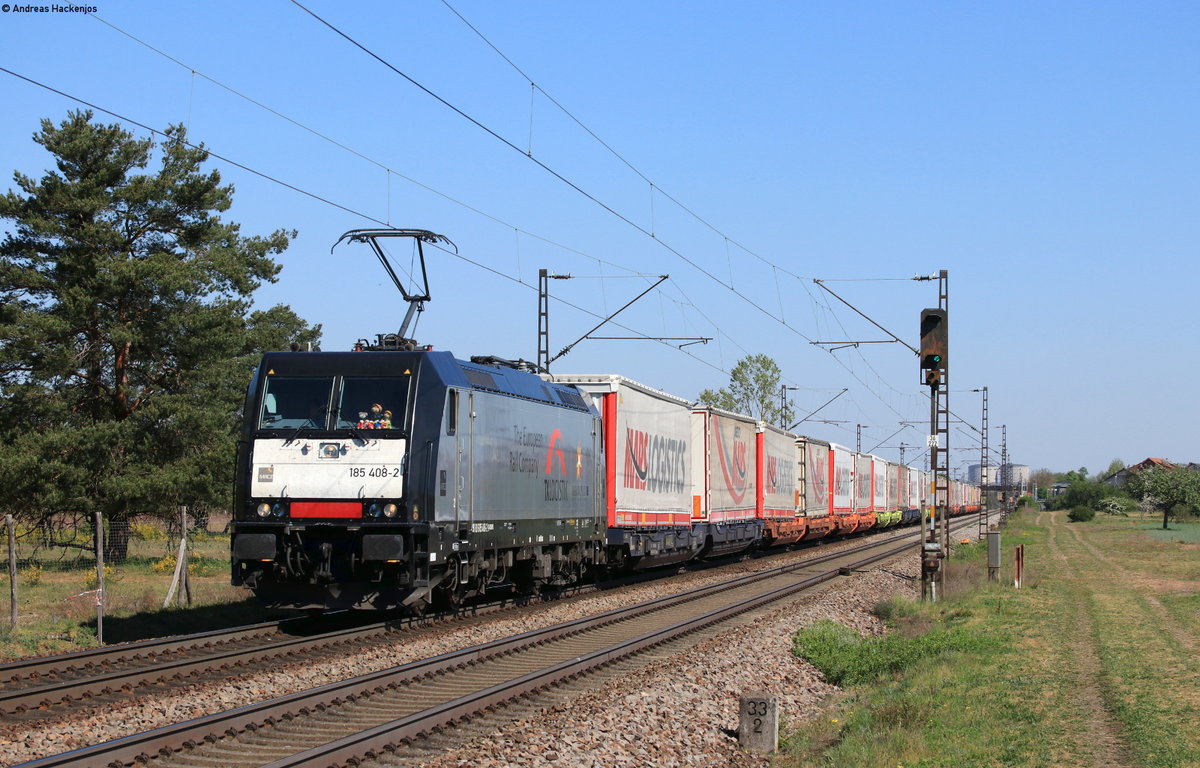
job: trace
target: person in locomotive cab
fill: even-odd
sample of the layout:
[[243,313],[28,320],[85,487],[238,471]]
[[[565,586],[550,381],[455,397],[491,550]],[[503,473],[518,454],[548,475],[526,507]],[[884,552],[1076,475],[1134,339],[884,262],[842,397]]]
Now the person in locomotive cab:
[[314,427],[318,427],[323,426],[327,410],[327,406],[323,401],[316,399],[312,399],[309,403],[307,417],[303,426]]

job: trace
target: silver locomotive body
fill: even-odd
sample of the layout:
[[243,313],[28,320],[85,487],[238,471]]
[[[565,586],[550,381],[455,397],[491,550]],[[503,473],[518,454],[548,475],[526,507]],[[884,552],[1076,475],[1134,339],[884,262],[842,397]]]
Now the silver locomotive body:
[[250,587],[267,605],[297,608],[419,608],[441,597],[451,602],[504,585],[529,590],[540,584],[572,582],[604,560],[603,481],[598,414],[572,389],[548,383],[529,372],[501,366],[455,360],[449,353],[425,351],[365,351],[344,353],[300,352],[266,354],[248,391],[242,440],[239,446],[236,500],[232,544],[232,582]]

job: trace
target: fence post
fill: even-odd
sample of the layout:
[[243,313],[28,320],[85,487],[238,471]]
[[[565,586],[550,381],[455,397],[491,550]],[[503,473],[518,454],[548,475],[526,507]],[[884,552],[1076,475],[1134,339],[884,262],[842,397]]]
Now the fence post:
[[103,522],[100,511],[96,510],[94,514],[95,536],[95,553],[98,582],[98,588],[96,601],[97,611],[97,638],[100,645],[104,645],[103,634],[104,604],[105,600],[104,547],[104,535]]
[[1001,535],[999,531],[988,531],[987,536],[988,551],[987,549],[988,582],[997,582],[999,579],[999,575],[1002,562],[1001,543]]
[[1024,544],[1016,546],[1015,553],[1015,577],[1014,584],[1015,588],[1020,589],[1023,583],[1024,569]]
[[10,630],[15,630],[18,622],[17,562],[16,537],[13,516],[6,513],[5,520],[8,536],[8,567],[10,582]]
[[181,517],[181,528],[183,563],[182,577],[183,581],[183,592],[186,597],[186,603],[188,607],[192,607],[192,594],[189,571],[190,549],[187,544],[188,520],[188,508],[182,505],[180,509]]

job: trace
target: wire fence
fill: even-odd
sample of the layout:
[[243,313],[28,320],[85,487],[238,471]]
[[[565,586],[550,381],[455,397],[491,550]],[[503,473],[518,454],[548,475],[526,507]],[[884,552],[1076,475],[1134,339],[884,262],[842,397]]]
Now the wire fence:
[[[210,587],[209,592],[228,590],[229,556],[228,514],[181,508],[165,515],[101,521],[97,515],[55,514],[33,519],[2,518],[5,534],[0,543],[0,573],[8,599],[10,631],[24,625],[52,622],[56,617],[84,620],[94,612],[98,639],[103,643],[103,618],[106,613],[134,614],[175,605],[193,605],[193,582],[199,579]],[[97,548],[96,525],[100,522],[102,533]]]

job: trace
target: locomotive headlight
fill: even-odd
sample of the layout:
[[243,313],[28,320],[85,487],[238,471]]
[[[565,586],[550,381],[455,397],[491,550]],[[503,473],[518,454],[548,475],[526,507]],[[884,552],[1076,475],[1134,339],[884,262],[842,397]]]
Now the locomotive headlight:
[[394,518],[398,512],[398,508],[396,504],[390,503],[383,506],[383,513],[386,517],[390,518]]
[[270,505],[266,503],[262,503],[257,506],[256,511],[257,515],[262,518],[266,518],[270,515],[272,510]]
[[282,503],[276,503],[272,508],[273,514],[277,517],[282,517],[286,514],[287,510],[286,506]]
[[380,517],[383,511],[381,507],[378,503],[372,503],[368,508],[368,513],[371,517],[376,518]]

